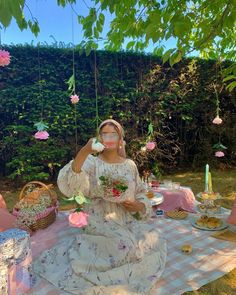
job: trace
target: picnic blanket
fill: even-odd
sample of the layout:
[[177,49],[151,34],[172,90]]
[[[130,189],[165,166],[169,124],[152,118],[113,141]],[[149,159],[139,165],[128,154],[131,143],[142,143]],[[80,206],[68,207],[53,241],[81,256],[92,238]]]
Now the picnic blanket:
[[[191,225],[189,219],[183,220],[178,220],[168,219],[163,216],[154,218],[148,222],[155,224],[159,228],[167,242],[168,251],[166,267],[161,279],[157,283],[155,288],[150,295],[182,294],[184,292],[198,289],[203,285],[220,277],[229,272],[236,267],[236,250],[235,243],[222,240],[217,240],[211,236],[211,231],[198,230]],[[53,247],[59,239],[65,238],[69,235],[74,235],[80,229],[72,228],[68,228],[67,213],[60,212],[58,216],[57,221],[45,230],[38,231],[35,235],[31,237],[31,244],[33,257],[37,257],[43,250]],[[39,277],[35,276],[33,279],[33,288],[26,294],[39,295],[64,295],[69,293],[57,289],[47,281]],[[193,249],[192,254],[186,255],[181,252],[181,246],[188,243],[192,245]],[[226,218],[230,211],[224,210],[225,213],[223,217]]]

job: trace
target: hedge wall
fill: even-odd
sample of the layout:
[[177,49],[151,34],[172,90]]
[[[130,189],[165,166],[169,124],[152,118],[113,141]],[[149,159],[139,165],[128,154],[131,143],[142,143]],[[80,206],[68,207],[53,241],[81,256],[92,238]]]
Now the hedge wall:
[[[121,122],[125,126],[128,155],[135,160],[141,170],[146,168],[151,169],[157,174],[164,170],[172,170],[178,166],[199,167],[208,162],[213,165],[221,163],[225,165],[234,165],[236,140],[235,131],[235,93],[227,93],[221,83],[220,69],[224,64],[219,65],[216,61],[206,61],[199,59],[186,59],[171,68],[166,64],[162,65],[160,57],[122,52],[116,53],[98,50],[96,67],[98,80],[98,95],[99,115],[101,120],[111,116]],[[78,148],[85,144],[88,139],[95,134],[96,125],[95,119],[95,87],[94,74],[95,68],[94,51],[87,57],[75,51],[75,64],[76,88],[81,100],[77,106],[77,121],[75,125],[75,108],[70,102],[67,81],[72,74],[72,50],[47,47],[36,48],[29,46],[11,46],[3,48],[9,50],[12,57],[10,65],[0,69],[0,170],[3,175],[7,175],[16,180],[47,179],[55,176],[60,166],[69,160],[75,153],[75,128],[78,133]],[[36,131],[34,123],[41,120],[41,114],[43,119],[49,126],[50,138],[46,141],[36,141],[33,136]],[[154,129],[153,139],[157,142],[157,147],[154,152],[143,153],[140,149],[147,138],[148,125],[152,122]],[[217,127],[211,123],[215,116],[216,100],[213,83],[219,91],[221,115],[224,123]],[[226,156],[220,160],[214,157],[214,151],[211,146],[219,141],[219,136],[222,143],[227,147]]]

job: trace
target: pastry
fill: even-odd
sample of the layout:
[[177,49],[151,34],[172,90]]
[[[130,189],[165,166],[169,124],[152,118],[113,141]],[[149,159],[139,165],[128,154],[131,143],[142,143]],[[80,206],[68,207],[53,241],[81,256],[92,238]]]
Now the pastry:
[[192,251],[192,246],[190,244],[187,244],[183,245],[181,249],[183,253],[190,254]]
[[153,198],[154,197],[154,193],[152,191],[148,191],[146,194],[147,197],[149,198]]
[[171,211],[167,211],[166,214],[168,217],[175,219],[185,219],[188,215],[188,213],[184,211],[178,210],[175,210]]

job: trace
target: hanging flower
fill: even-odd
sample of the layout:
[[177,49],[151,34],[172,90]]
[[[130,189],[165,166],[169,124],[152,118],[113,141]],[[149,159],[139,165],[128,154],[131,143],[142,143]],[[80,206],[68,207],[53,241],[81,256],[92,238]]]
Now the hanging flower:
[[10,54],[9,52],[4,50],[0,50],[0,66],[4,66],[2,67],[9,65],[10,63]]
[[222,119],[218,116],[216,116],[212,122],[213,124],[220,125],[222,123]]
[[150,151],[154,150],[156,145],[156,143],[151,141],[146,144],[146,149]]
[[46,131],[39,131],[35,133],[34,136],[35,139],[44,140],[48,139],[49,135],[50,134]]
[[218,152],[215,152],[215,156],[218,157],[224,157],[225,156],[224,152],[220,151],[216,151]]
[[71,100],[72,105],[73,104],[77,104],[79,101],[79,96],[75,94],[76,95],[72,95],[70,96]]
[[86,226],[88,223],[88,218],[90,216],[86,213],[82,211],[78,212],[74,212],[69,215],[69,222],[70,226],[75,227],[80,227],[78,228]]

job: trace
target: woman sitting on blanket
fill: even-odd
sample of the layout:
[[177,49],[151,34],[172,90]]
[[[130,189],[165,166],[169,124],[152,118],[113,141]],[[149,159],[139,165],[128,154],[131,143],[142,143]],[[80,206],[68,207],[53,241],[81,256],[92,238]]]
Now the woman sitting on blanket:
[[151,206],[145,194],[145,189],[140,179],[136,165],[132,160],[126,158],[123,137],[123,130],[120,124],[114,120],[108,119],[99,126],[99,140],[106,148],[97,156],[93,156],[92,139],[79,151],[75,159],[66,165],[60,172],[58,178],[58,185],[63,194],[70,197],[79,192],[83,192],[91,201],[83,210],[89,214],[88,225],[83,231],[79,230],[75,237],[64,237],[57,246],[43,253],[35,263],[34,269],[41,276],[68,294],[84,295],[89,294],[118,294],[122,295],[129,294],[148,294],[154,286],[164,269],[166,257],[166,242],[159,237],[158,231],[154,225],[148,224],[147,220],[151,213]]

